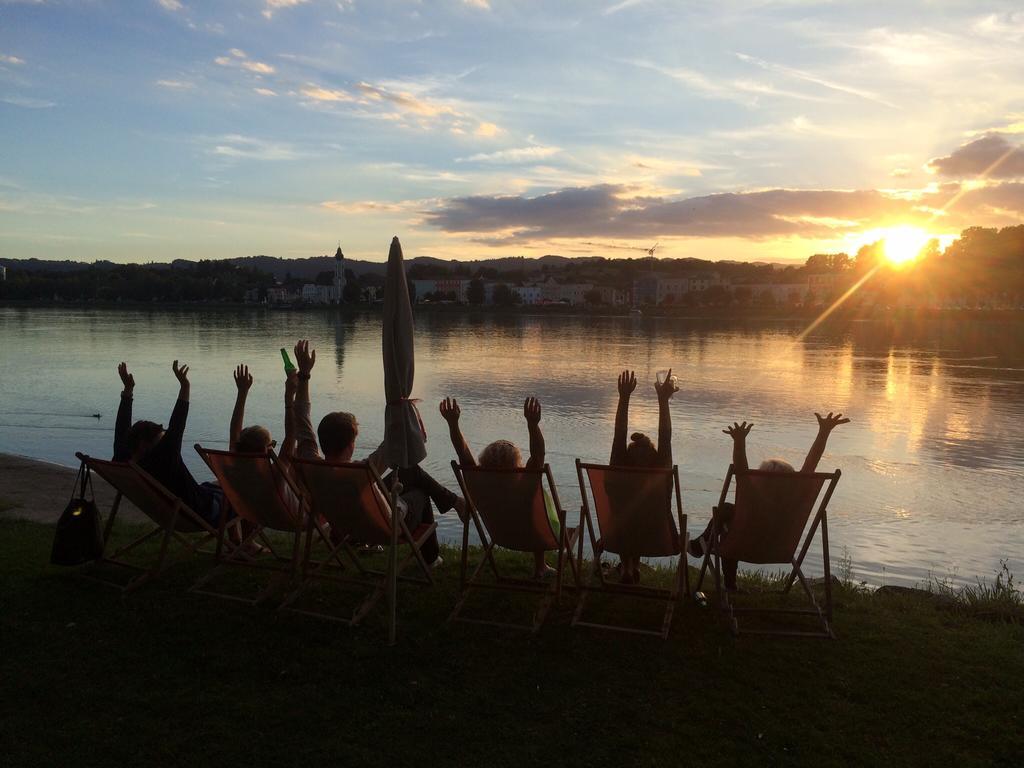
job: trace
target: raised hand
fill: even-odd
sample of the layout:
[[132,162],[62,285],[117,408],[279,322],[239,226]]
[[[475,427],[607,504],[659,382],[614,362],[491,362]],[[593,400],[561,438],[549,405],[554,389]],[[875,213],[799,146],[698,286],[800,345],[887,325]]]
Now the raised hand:
[[124,390],[130,393],[133,389],[135,384],[133,375],[128,370],[126,362],[121,362],[118,366],[118,373],[123,384]]
[[253,384],[253,378],[249,371],[247,365],[239,364],[234,371],[234,380],[239,393],[246,394]]
[[672,375],[671,367],[667,372],[664,380],[660,385],[656,382],[654,386],[659,399],[666,401],[670,399],[675,392],[679,391],[676,380]]
[[308,376],[315,364],[316,356],[315,350],[310,349],[308,340],[299,340],[294,347],[294,351],[299,373]]
[[189,369],[188,365],[183,364],[179,367],[179,362],[175,359],[172,363],[172,370],[181,387],[185,387],[189,385],[188,375]]
[[539,423],[541,419],[541,405],[539,400],[535,397],[528,397],[524,403],[524,417],[529,425],[535,425]]
[[823,432],[831,432],[836,426],[850,422],[850,418],[844,418],[841,413],[834,414],[830,412],[824,417],[816,411],[815,415],[819,425],[819,430]]
[[462,413],[455,398],[446,398],[440,402],[439,410],[442,416],[450,426],[456,426]]
[[723,430],[723,433],[729,434],[735,441],[744,440],[751,430],[754,425],[753,422],[749,424],[745,421],[741,423],[735,423],[731,426]]
[[620,397],[627,397],[636,389],[637,383],[636,377],[634,372],[629,370],[625,370],[618,376],[618,390]]

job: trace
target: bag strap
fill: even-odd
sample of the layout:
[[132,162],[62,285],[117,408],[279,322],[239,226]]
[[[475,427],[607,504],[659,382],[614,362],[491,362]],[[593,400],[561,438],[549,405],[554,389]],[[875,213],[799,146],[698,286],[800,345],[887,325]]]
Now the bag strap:
[[73,501],[77,498],[86,499],[87,488],[89,493],[88,499],[94,501],[94,492],[91,475],[91,470],[86,462],[82,460],[77,476],[71,499]]

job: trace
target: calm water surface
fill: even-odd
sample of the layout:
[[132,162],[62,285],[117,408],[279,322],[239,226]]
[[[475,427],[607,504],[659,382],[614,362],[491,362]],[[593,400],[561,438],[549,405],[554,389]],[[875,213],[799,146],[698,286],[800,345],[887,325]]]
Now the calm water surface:
[[[918,324],[856,323],[821,329],[801,341],[799,324],[614,318],[427,315],[417,318],[417,388],[428,433],[428,469],[452,488],[451,449],[436,404],[444,395],[456,395],[462,406],[464,431],[475,450],[499,436],[528,444],[520,405],[527,394],[542,398],[549,460],[567,510],[580,507],[573,459],[606,461],[610,450],[619,369],[633,367],[642,383],[633,398],[630,428],[656,435],[657,408],[652,386],[657,370],[674,367],[682,388],[673,401],[673,441],[691,533],[702,530],[730,460],[731,440],[720,429],[733,420],[752,420],[756,425],[747,442],[751,463],[775,456],[800,464],[817,430],[813,411],[841,410],[854,420],[834,432],[820,469],[844,471],[829,513],[834,558],[848,554],[855,577],[873,583],[915,584],[932,576],[963,582],[993,575],[1004,557],[1018,576],[1024,574],[1024,470],[1024,320],[948,319]],[[0,317],[0,450],[72,465],[75,450],[108,456],[120,387],[115,364],[126,359],[136,376],[135,417],[167,422],[177,389],[169,364],[174,357],[191,365],[192,403],[186,444],[225,445],[234,389],[230,370],[243,360],[256,375],[246,419],[283,434],[282,371],[278,348],[308,336],[319,352],[312,382],[314,424],[327,410],[353,410],[362,423],[357,456],[365,455],[381,439],[383,404],[379,316],[251,311],[137,311],[2,308]],[[442,535],[455,539],[459,522],[453,515],[441,519]],[[210,477],[191,448],[185,458],[199,478]]]

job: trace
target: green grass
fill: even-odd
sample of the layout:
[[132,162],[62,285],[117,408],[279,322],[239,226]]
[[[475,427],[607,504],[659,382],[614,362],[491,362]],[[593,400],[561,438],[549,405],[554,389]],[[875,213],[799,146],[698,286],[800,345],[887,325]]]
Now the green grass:
[[[388,649],[379,611],[354,630],[317,619],[235,604],[184,592],[209,564],[199,557],[175,565],[164,581],[127,597],[47,563],[53,528],[25,522],[0,521],[0,749],[5,765],[512,765],[937,765],[1020,766],[1024,743],[1020,698],[1024,685],[1024,625],[986,620],[907,597],[878,598],[848,586],[837,589],[836,641],[731,638],[710,610],[689,605],[678,612],[670,640],[569,628],[572,598],[556,609],[538,636],[487,627],[444,624],[458,590],[454,551],[435,588],[402,587],[399,645]],[[521,599],[475,604],[477,611],[529,614]],[[621,618],[639,618],[641,610],[622,600],[596,607]]]

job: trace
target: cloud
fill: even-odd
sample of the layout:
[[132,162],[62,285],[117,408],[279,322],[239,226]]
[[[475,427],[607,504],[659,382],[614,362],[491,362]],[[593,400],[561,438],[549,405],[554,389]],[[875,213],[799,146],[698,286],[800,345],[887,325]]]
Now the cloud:
[[888,195],[876,190],[801,190],[775,189],[751,192],[724,193],[677,199],[633,196],[628,185],[603,184],[587,187],[570,188],[534,197],[514,196],[474,196],[451,198],[425,213],[427,223],[450,233],[496,233],[520,241],[566,237],[641,237],[678,236],[723,237],[833,236],[840,232],[862,228],[868,222],[905,220],[911,216],[921,220],[926,214],[918,210],[918,201]]
[[155,85],[172,90],[186,90],[194,88],[195,84],[189,81],[165,79],[155,81]]
[[602,15],[606,16],[615,14],[630,7],[632,7],[646,2],[649,0],[620,0],[622,1],[606,8],[602,11]]
[[55,107],[56,103],[48,100],[14,95],[15,96],[0,96],[0,102],[6,103],[11,105],[29,109],[43,109]]
[[489,0],[463,0],[464,5],[483,10],[491,10]]
[[301,94],[306,97],[315,101],[328,102],[353,102],[357,101],[356,97],[350,93],[340,89],[328,89],[312,84],[301,89]]
[[183,10],[184,6],[180,0],[157,0],[159,5],[166,10],[176,12]]
[[276,92],[271,89],[260,87],[254,89],[257,94],[265,96],[277,96]]
[[23,59],[13,55],[9,55],[0,53],[0,64],[16,65],[22,65],[25,63]]
[[489,122],[481,122],[473,133],[478,136],[488,138],[496,136],[502,130],[495,123]]
[[827,89],[854,96],[880,104],[895,109],[899,108],[894,104],[882,98],[873,92],[847,85],[798,69],[770,62],[742,53],[737,53],[736,56],[742,61],[754,64],[762,69],[782,74],[792,78],[811,83]]
[[403,202],[357,201],[339,201],[329,200],[321,203],[321,207],[340,213],[349,214],[400,213],[408,213],[417,203]]
[[474,162],[511,164],[534,161],[549,157],[561,152],[561,148],[552,146],[530,146],[528,147],[516,148],[501,150],[489,153],[479,153],[463,158],[458,158],[455,162]]
[[222,158],[276,161],[297,159],[301,156],[292,145],[282,142],[269,141],[236,134],[228,134],[214,139],[211,146],[206,150],[208,154]]
[[934,158],[928,163],[928,168],[934,172],[947,177],[961,178],[980,175],[993,178],[1012,178],[1024,176],[1024,147],[1012,144],[1004,137],[998,134],[992,133],[964,144],[947,156]]
[[276,71],[273,66],[262,62],[250,59],[244,51],[236,48],[229,49],[229,56],[220,56],[215,58],[214,61],[217,65],[230,68],[239,67],[251,72],[262,75],[267,74],[272,74]]
[[359,81],[352,90],[326,87],[311,82],[299,90],[299,94],[307,99],[306,106],[330,103],[350,103],[362,108],[356,114],[401,124],[406,127],[414,127],[426,130],[442,127],[457,135],[471,133],[485,138],[498,135],[502,129],[495,123],[479,119],[465,111],[457,101],[433,98],[425,94],[436,85],[398,82],[374,83]]
[[270,19],[277,10],[294,7],[305,3],[309,0],[266,0],[264,9],[261,13],[265,18]]
[[816,102],[827,101],[822,97],[799,92],[779,89],[770,84],[747,78],[714,78],[696,70],[683,67],[670,67],[646,60],[625,60],[621,62],[640,68],[650,70],[682,83],[691,91],[710,98],[734,102],[747,106],[753,106],[761,96],[773,96],[792,99]]

